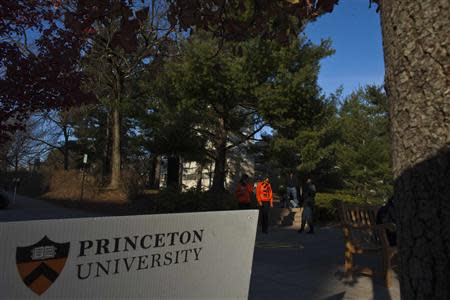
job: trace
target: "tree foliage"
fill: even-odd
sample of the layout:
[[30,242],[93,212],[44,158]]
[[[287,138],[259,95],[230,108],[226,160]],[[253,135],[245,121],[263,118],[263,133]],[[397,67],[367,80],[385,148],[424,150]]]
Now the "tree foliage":
[[[174,101],[171,106],[186,118],[190,118],[191,126],[184,126],[183,129],[187,137],[192,136],[202,139],[203,143],[210,146],[206,148],[206,156],[215,163],[214,188],[223,189],[226,170],[227,153],[232,149],[250,140],[267,125],[275,126],[280,130],[286,129],[288,123],[297,122],[299,114],[304,118],[300,122],[307,122],[306,118],[315,115],[312,111],[320,101],[316,101],[319,89],[316,84],[319,59],[332,54],[328,42],[315,46],[305,40],[295,41],[288,45],[283,45],[275,41],[267,41],[256,39],[245,42],[228,42],[222,45],[220,40],[207,33],[197,33],[182,45],[182,51],[178,57],[167,62],[162,77],[166,87],[165,92],[166,101],[170,100]],[[178,116],[177,123],[184,117]]]
[[339,94],[331,95],[329,99],[323,98],[321,110],[316,111],[317,115],[314,122],[305,124],[293,123],[288,127],[290,135],[283,134],[283,131],[275,132],[272,138],[268,138],[268,145],[266,149],[266,155],[276,167],[282,170],[291,169],[296,169],[302,177],[313,176],[324,189],[340,189],[344,188],[362,199],[379,198],[386,198],[392,194],[392,182],[389,125],[389,118],[387,108],[387,98],[382,88],[378,86],[368,86],[357,90],[341,101]]
[[366,198],[375,193],[385,197],[392,195],[392,188],[391,157],[389,131],[389,119],[387,107],[387,98],[381,87],[373,86],[369,86],[364,89],[360,89],[350,95],[344,102],[339,112],[339,122],[341,134],[339,145],[337,149],[337,166],[339,167],[343,182],[345,186],[350,188]]
[[234,0],[230,1],[222,0],[169,0],[169,21],[173,24],[178,25],[181,30],[189,30],[193,28],[210,32],[213,32],[217,36],[227,40],[242,41],[257,37],[261,37],[267,40],[275,40],[285,43],[295,38],[307,22],[314,19],[323,14],[332,11],[335,4],[337,4],[338,0],[287,0],[281,1],[261,0]]
[[63,16],[63,11],[55,8],[52,1],[42,0],[38,1],[24,0],[18,1],[1,1],[0,8],[0,54],[1,58],[0,63],[0,139],[8,139],[8,133],[25,126],[26,120],[33,111],[58,108],[91,101],[93,98],[91,94],[82,91],[81,86],[84,76],[79,67],[81,40],[81,36],[70,30],[61,23]]

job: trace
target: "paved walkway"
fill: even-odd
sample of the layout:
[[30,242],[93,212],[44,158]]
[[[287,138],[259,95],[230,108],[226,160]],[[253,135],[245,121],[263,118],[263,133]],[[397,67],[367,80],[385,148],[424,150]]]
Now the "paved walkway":
[[[344,244],[341,230],[337,228],[319,228],[314,235],[304,234],[298,234],[293,226],[284,228],[275,228],[267,235],[258,232],[255,249],[249,299],[288,299],[311,300],[333,300],[350,299],[359,300],[372,299],[389,300],[400,299],[398,279],[394,280],[393,286],[389,289],[385,288],[381,279],[374,279],[364,276],[348,279],[343,277],[343,254]],[[380,267],[380,262],[375,258],[357,258],[355,262]]]
[[64,208],[42,200],[34,199],[28,197],[18,196],[15,204],[7,209],[0,210],[0,222],[18,221],[27,220],[52,219],[65,218],[74,218],[89,217],[100,216],[99,214],[73,209]]

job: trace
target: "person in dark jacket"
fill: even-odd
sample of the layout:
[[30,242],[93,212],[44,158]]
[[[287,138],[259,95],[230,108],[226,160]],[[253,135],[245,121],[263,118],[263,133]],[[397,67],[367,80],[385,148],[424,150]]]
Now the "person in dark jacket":
[[250,207],[251,199],[251,195],[253,192],[253,185],[249,183],[249,177],[247,174],[243,174],[240,180],[237,185],[235,193],[235,196],[239,203],[239,208],[242,209],[249,209]]
[[[287,194],[287,199],[293,208],[298,207],[299,207],[299,203],[297,195],[297,180],[296,176],[294,172],[290,171],[287,176],[286,180]],[[289,201],[291,199],[292,197],[292,201]]]
[[310,234],[314,233],[313,215],[315,203],[316,187],[310,178],[308,178],[305,187],[303,188],[303,192],[302,197],[303,201],[302,206],[303,206],[302,219],[301,226],[297,233],[303,232],[306,224],[307,223],[309,227],[309,232]]
[[[384,224],[391,223],[396,224],[396,219],[395,208],[393,200],[393,197],[392,197],[388,199],[388,200],[378,211],[376,217],[376,223],[379,224]],[[389,230],[386,230],[387,239],[388,239],[390,246],[396,246],[397,244],[397,233]]]

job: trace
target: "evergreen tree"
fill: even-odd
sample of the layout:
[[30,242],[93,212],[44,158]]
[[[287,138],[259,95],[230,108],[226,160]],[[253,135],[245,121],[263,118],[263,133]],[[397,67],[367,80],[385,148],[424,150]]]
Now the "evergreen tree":
[[294,42],[287,47],[275,42],[266,42],[257,39],[242,43],[227,43],[220,45],[220,40],[213,38],[207,33],[193,35],[183,46],[181,55],[167,63],[164,80],[168,85],[177,106],[185,113],[190,112],[194,121],[191,129],[210,143],[211,147],[207,151],[207,155],[215,164],[212,190],[223,191],[227,168],[227,153],[233,148],[254,138],[255,134],[269,124],[286,134],[289,129],[288,124],[299,122],[303,124],[314,122],[317,115],[314,110],[320,110],[322,103],[318,96],[319,90],[316,84],[320,59],[332,53],[328,41],[316,46],[303,39]]
[[315,45],[303,38],[286,47],[282,47],[276,56],[277,65],[275,71],[266,84],[259,89],[260,97],[264,100],[260,102],[260,110],[267,121],[273,129],[273,136],[267,146],[271,149],[265,151],[271,155],[265,158],[273,161],[283,173],[288,170],[297,170],[303,173],[316,173],[323,169],[322,165],[326,163],[332,153],[332,148],[328,147],[331,142],[329,137],[331,125],[329,124],[335,116],[335,97],[326,98],[322,94],[317,82],[320,66],[320,59],[332,54],[329,41],[324,41],[319,45]]
[[339,123],[340,135],[337,150],[337,165],[340,169],[340,173],[342,177],[344,185],[348,188],[367,199],[376,195],[386,197],[390,196],[392,192],[392,182],[389,128],[389,120],[387,108],[387,98],[381,87],[373,86],[369,86],[364,89],[359,89],[346,98],[339,111]]
[[[215,162],[214,176],[212,190],[223,191],[226,176],[227,160],[227,154],[229,150],[249,140],[265,126],[256,111],[257,98],[255,94],[255,87],[260,84],[258,75],[255,71],[251,54],[261,52],[264,47],[254,40],[242,46],[243,55],[235,55],[235,45],[225,45],[219,50],[218,46],[219,42],[207,34],[199,34],[192,37],[183,44],[182,53],[176,59],[168,61],[165,71],[165,81],[171,93],[170,97],[175,100],[174,106],[178,108],[179,113],[190,117],[191,125],[183,127],[210,144],[206,151],[206,157]],[[265,66],[261,65],[261,73]]]

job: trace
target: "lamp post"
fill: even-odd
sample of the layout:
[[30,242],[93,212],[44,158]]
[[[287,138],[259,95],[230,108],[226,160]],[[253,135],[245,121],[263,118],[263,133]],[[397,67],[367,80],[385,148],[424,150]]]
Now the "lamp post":
[[83,158],[82,171],[82,175],[81,190],[80,201],[84,200],[83,199],[84,188],[85,174],[86,164],[87,166],[88,155],[86,154],[84,154]]

